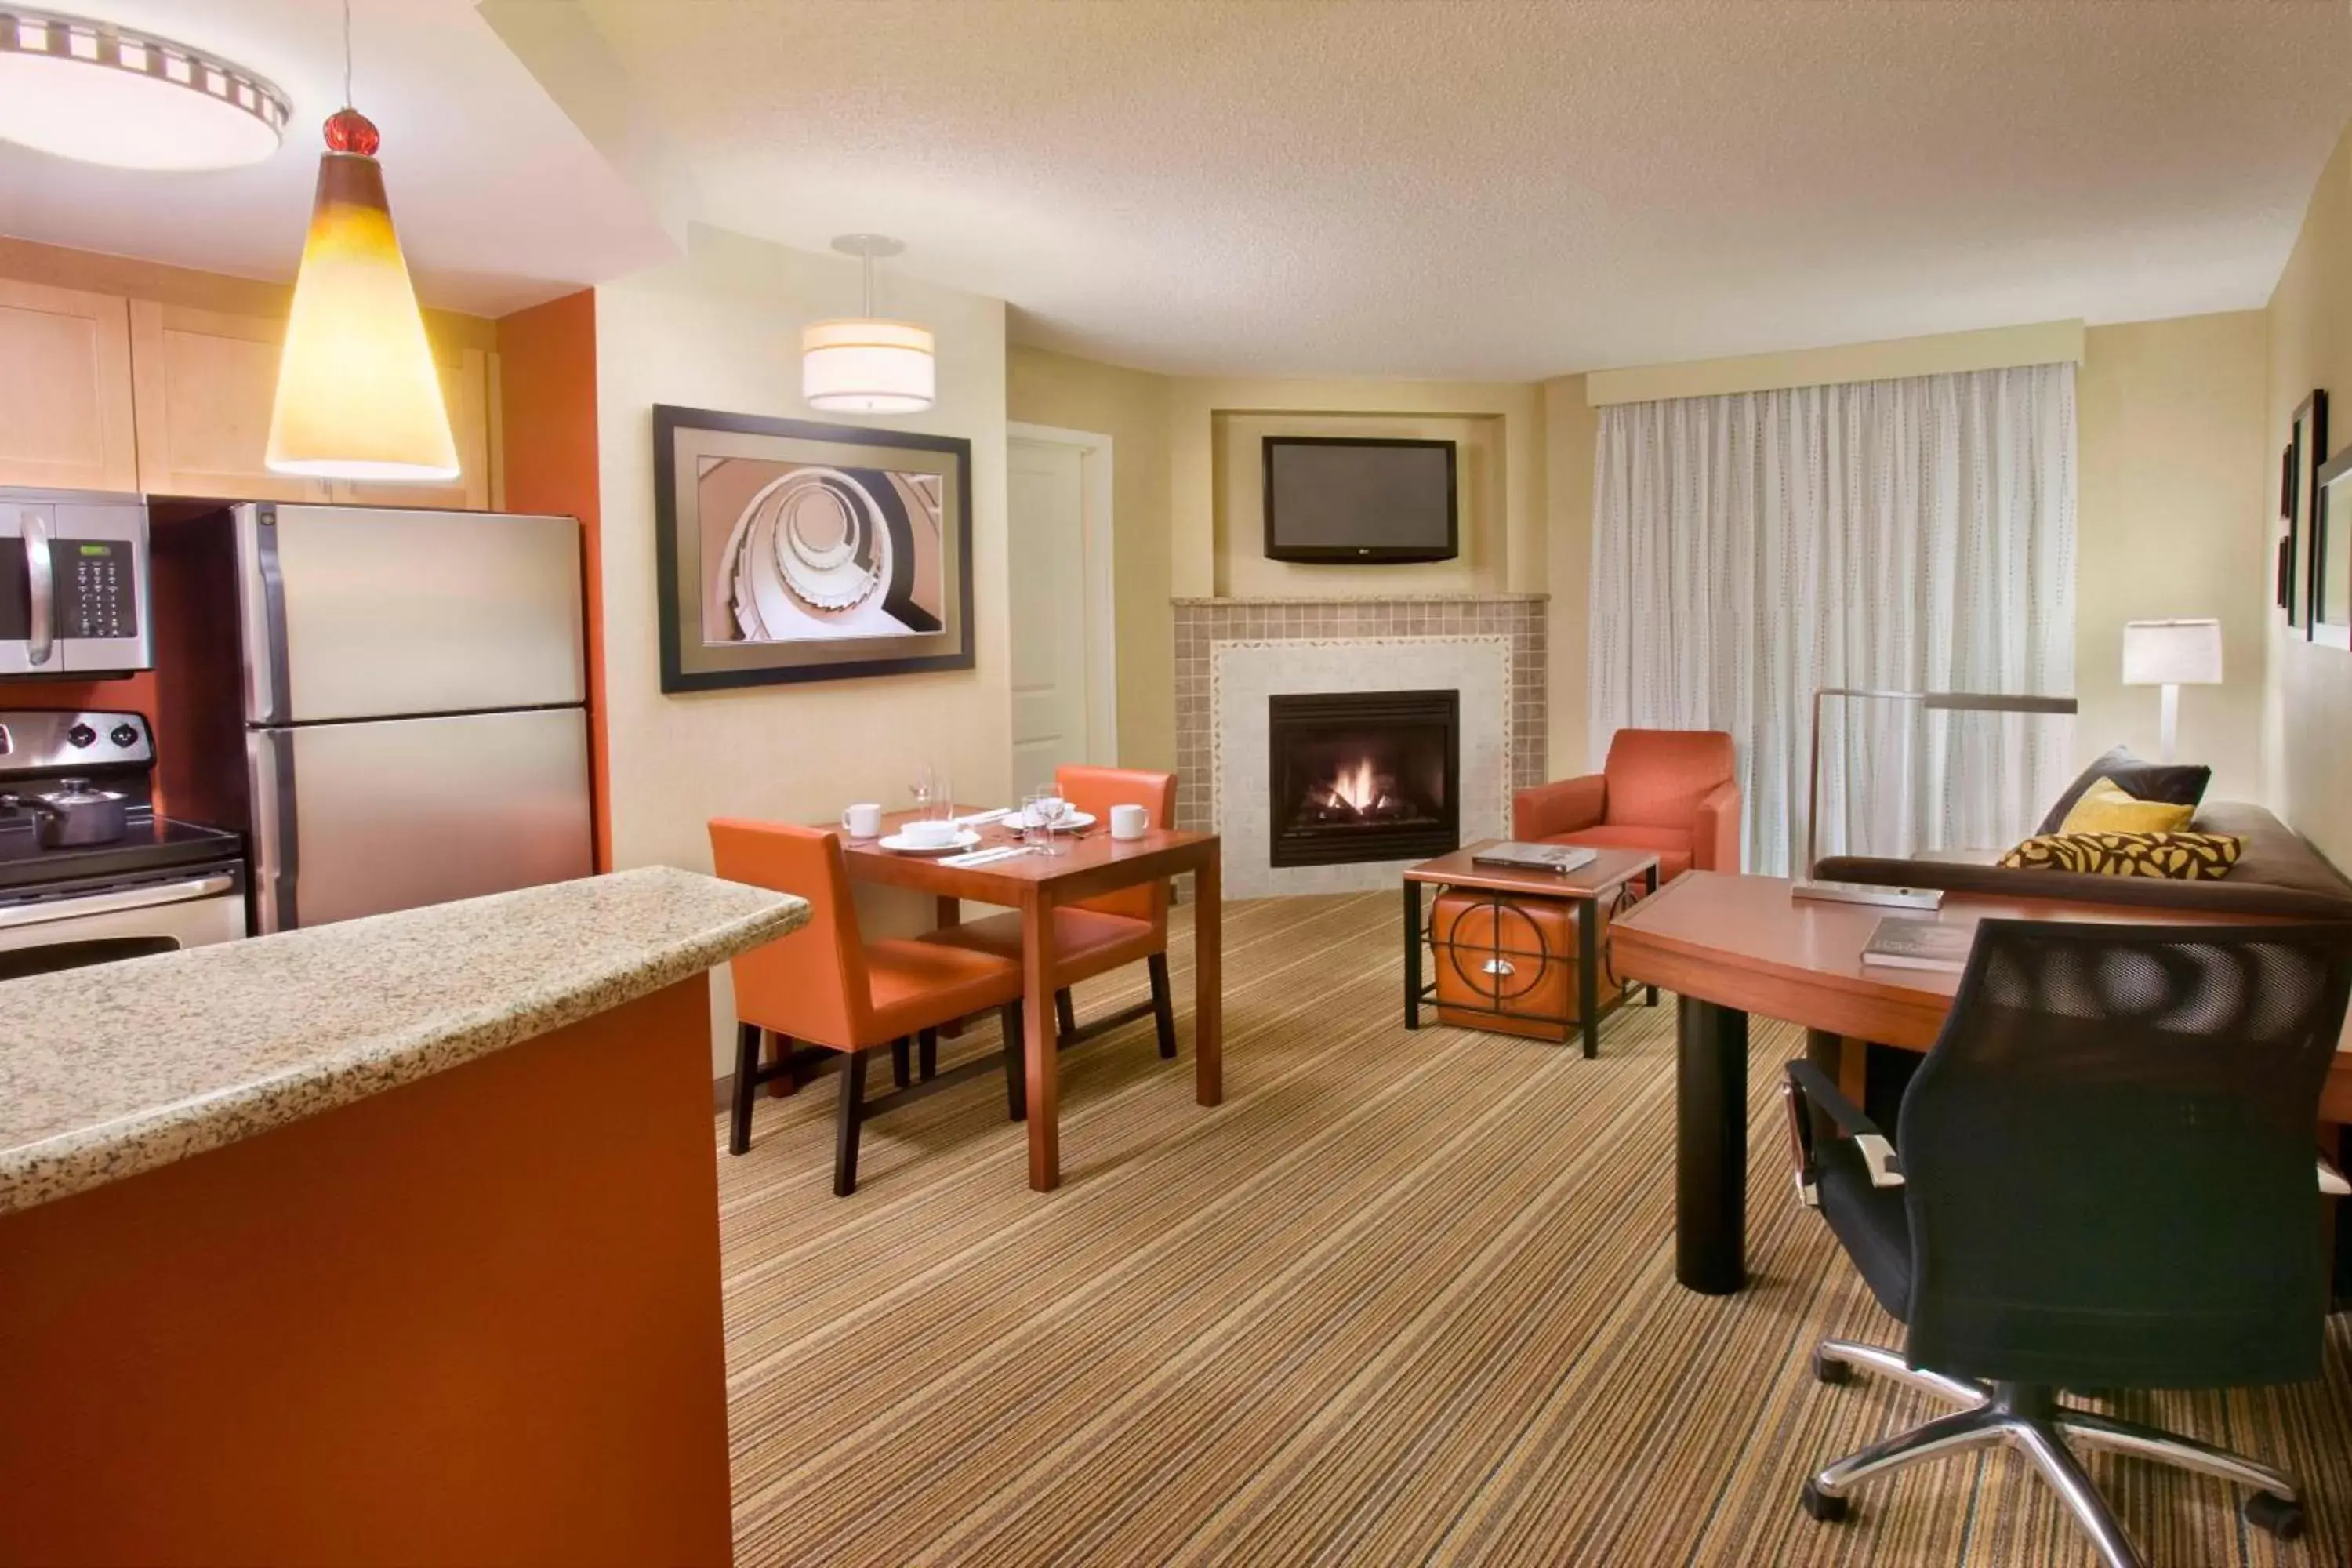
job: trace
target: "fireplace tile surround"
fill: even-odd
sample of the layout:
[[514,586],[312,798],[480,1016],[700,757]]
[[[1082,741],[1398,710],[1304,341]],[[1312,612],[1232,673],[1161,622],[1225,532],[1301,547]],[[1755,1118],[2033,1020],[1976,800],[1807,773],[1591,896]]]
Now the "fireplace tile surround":
[[[1462,829],[1465,840],[1507,833],[1508,792],[1543,782],[1548,749],[1547,596],[1538,593],[1382,597],[1178,598],[1173,603],[1180,827],[1224,834],[1227,896],[1339,891],[1389,885],[1394,868],[1382,863],[1271,871],[1253,825],[1265,816],[1264,799],[1230,811],[1221,795],[1264,773],[1235,768],[1219,741],[1264,728],[1263,712],[1223,723],[1217,710],[1220,668],[1237,671],[1236,657],[1254,673],[1239,685],[1259,702],[1258,689],[1293,689],[1277,672],[1295,666],[1307,689],[1328,689],[1333,657],[1353,649],[1364,689],[1428,685],[1415,675],[1458,668],[1462,675],[1465,776]],[[1468,774],[1470,736],[1488,735],[1494,762],[1473,796]]]

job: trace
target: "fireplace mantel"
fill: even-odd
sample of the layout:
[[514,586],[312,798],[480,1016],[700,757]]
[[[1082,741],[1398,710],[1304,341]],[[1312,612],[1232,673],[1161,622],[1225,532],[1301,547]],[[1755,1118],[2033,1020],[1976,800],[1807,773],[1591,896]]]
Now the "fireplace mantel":
[[[1263,833],[1264,763],[1244,768],[1255,801],[1229,802],[1223,738],[1241,732],[1220,718],[1218,668],[1250,670],[1244,700],[1262,705],[1266,692],[1346,689],[1365,684],[1407,688],[1451,683],[1463,690],[1465,789],[1461,827],[1465,840],[1507,833],[1509,792],[1542,782],[1547,753],[1547,595],[1535,594],[1174,599],[1180,827],[1218,831],[1226,837],[1225,891],[1234,898],[1287,892],[1337,892],[1388,884],[1387,865],[1271,868]],[[1472,769],[1468,734],[1486,734],[1490,773]],[[1263,739],[1262,707],[1249,725]],[[1373,664],[1395,667],[1392,676],[1373,674]]]

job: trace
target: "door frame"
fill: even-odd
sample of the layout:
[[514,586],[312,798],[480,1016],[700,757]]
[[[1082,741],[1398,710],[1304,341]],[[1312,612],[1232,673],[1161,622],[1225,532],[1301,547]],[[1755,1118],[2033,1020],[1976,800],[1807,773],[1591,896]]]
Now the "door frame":
[[1118,756],[1117,724],[1118,676],[1113,521],[1114,442],[1108,434],[1010,420],[1006,426],[1008,442],[1019,440],[1073,447],[1079,451],[1081,476],[1085,639],[1087,666],[1087,761],[1093,765],[1116,765]]

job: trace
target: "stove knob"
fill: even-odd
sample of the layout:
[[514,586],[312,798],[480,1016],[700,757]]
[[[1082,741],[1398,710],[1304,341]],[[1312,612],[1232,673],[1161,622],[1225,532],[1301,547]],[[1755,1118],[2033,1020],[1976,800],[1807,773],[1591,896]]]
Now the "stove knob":
[[126,723],[116,726],[110,733],[109,739],[116,747],[128,750],[136,746],[141,739],[139,729],[130,724]]
[[97,731],[87,724],[76,723],[67,733],[68,742],[77,749],[83,749],[94,744],[98,737]]

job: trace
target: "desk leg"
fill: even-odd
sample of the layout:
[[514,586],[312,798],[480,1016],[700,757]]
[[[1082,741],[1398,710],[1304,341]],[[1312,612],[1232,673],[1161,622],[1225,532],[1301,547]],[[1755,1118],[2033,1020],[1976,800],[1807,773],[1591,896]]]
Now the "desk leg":
[[1731,1294],[1743,1286],[1747,1136],[1748,1014],[1684,995],[1678,1000],[1676,1277],[1685,1287],[1705,1294]]
[[1411,879],[1402,881],[1404,921],[1403,940],[1404,1011],[1405,1028],[1416,1031],[1420,1026],[1420,998],[1423,986],[1422,940],[1422,900],[1419,883]]
[[[961,900],[942,895],[935,897],[935,929],[944,929],[958,924],[961,919]],[[940,1026],[939,1032],[951,1038],[961,1037],[964,1032],[966,1021],[962,1016],[949,1021]]]
[[[1654,863],[1644,873],[1646,896],[1654,896],[1659,887],[1659,868]],[[1659,1002],[1659,989],[1654,984],[1645,987],[1645,1005],[1655,1008]]]
[[1213,843],[1195,871],[1196,904],[1194,917],[1196,1101],[1202,1106],[1214,1106],[1222,1102],[1222,909],[1220,847]]
[[1042,889],[1032,889],[1022,904],[1024,989],[1024,1038],[1030,1186],[1044,1193],[1058,1187],[1058,1059],[1051,947],[1053,928],[1051,899]]
[[1572,903],[1577,919],[1579,960],[1578,999],[1582,1054],[1587,1060],[1597,1057],[1600,1019],[1599,955],[1598,951],[1599,900],[1590,898]]

